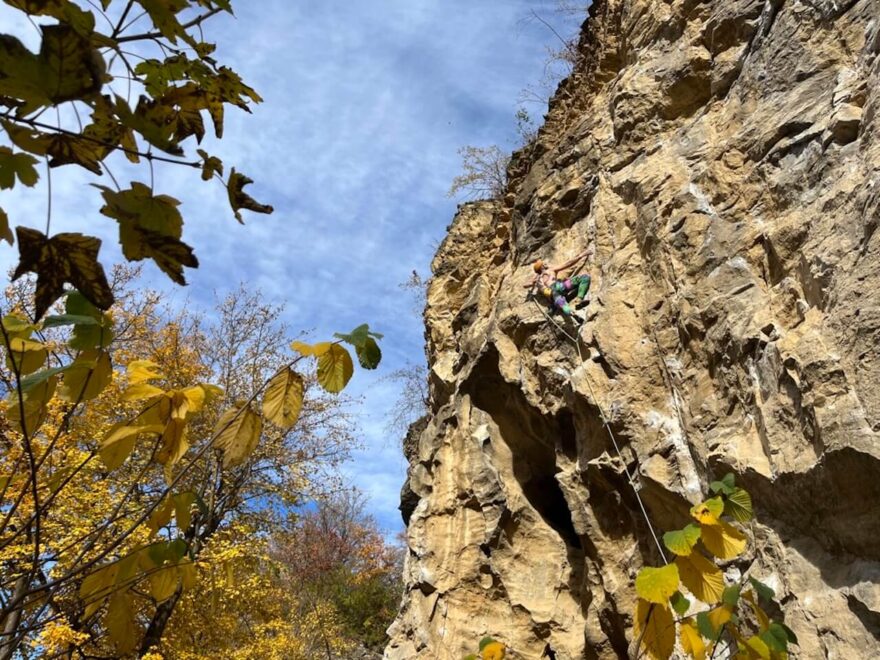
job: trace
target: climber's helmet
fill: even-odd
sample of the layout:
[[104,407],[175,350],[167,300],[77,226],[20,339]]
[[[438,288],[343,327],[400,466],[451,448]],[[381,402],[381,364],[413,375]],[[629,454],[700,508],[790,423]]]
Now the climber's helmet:
[[535,261],[533,265],[533,269],[536,273],[540,273],[544,270],[545,266],[543,260],[539,259]]

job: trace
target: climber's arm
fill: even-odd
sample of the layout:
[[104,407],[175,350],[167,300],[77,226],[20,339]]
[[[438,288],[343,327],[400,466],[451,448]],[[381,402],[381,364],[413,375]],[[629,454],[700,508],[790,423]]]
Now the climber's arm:
[[582,259],[586,257],[590,254],[590,250],[587,249],[566,262],[557,266],[551,266],[550,268],[554,273],[556,275],[561,272],[575,265]]

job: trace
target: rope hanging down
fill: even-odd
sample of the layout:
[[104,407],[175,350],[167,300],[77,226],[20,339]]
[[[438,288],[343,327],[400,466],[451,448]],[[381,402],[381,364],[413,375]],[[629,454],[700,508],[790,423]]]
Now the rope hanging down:
[[[589,375],[585,373],[586,381],[592,398],[599,411],[603,425],[607,432],[617,455],[620,460],[630,485],[634,493],[640,509],[654,542],[664,563],[669,563],[661,543],[655,531],[636,484],[624,458],[606,415],[594,392]],[[584,360],[579,340],[568,332],[548,314],[544,308],[529,294],[529,299],[534,303],[547,320],[551,323],[566,337],[575,344],[581,364]]]

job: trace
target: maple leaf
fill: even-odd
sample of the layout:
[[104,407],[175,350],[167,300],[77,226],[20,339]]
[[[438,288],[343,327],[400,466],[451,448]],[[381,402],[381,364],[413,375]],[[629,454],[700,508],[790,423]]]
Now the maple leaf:
[[49,238],[37,230],[19,226],[16,230],[19,245],[20,261],[11,279],[16,280],[27,272],[37,273],[35,300],[35,313],[37,319],[41,318],[52,304],[65,293],[64,283],[70,283],[98,308],[107,309],[112,305],[114,298],[103,269],[97,259],[101,241],[97,238],[76,233],[62,233]]
[[260,213],[271,214],[274,210],[273,206],[259,203],[243,191],[244,186],[253,182],[253,180],[242,174],[237,172],[232,168],[227,184],[227,190],[230,204],[238,221],[243,224],[242,214],[238,210],[245,209]]
[[8,147],[0,146],[0,189],[12,189],[16,178],[24,185],[30,187],[34,186],[39,178],[34,166],[38,161],[29,154],[15,153]]

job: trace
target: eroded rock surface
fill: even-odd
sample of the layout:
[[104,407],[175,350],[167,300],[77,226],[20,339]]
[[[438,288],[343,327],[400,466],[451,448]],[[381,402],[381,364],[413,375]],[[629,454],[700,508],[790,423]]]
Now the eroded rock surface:
[[[433,410],[409,454],[407,591],[386,658],[462,658],[485,633],[500,639],[520,658],[624,658],[630,652],[635,574],[641,566],[660,562],[625,475],[624,463],[637,474],[642,496],[659,531],[681,526],[711,480],[731,470],[755,498],[757,516],[749,553],[726,567],[730,578],[748,571],[776,588],[785,620],[801,640],[795,658],[880,658],[880,236],[880,0],[736,0],[718,1],[605,0],[594,4],[580,43],[582,61],[561,85],[537,141],[514,158],[507,199],[463,206],[434,261],[426,314]],[[594,249],[592,298],[577,349],[524,294],[532,260],[564,261],[589,246]],[[602,425],[600,410],[608,416],[624,457],[620,459]]]

